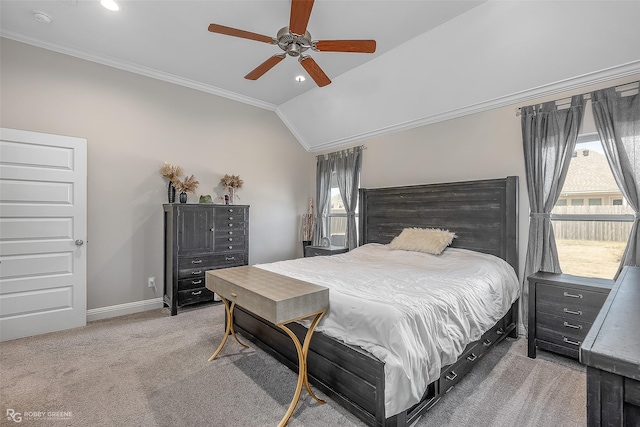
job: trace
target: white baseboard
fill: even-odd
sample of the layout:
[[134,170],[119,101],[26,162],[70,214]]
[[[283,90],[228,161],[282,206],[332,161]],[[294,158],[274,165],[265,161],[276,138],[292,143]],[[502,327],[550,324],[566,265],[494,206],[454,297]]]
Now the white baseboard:
[[150,310],[161,308],[164,306],[162,297],[152,299],[134,302],[87,310],[87,322],[114,317]]

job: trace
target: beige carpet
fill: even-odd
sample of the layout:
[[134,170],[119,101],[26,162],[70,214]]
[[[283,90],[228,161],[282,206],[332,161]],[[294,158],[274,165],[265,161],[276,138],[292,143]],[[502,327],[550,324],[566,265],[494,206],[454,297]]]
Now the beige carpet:
[[[173,317],[164,309],[90,323],[87,327],[0,343],[0,399],[2,414],[0,425],[5,426],[272,426],[277,425],[289,404],[296,383],[297,375],[257,348],[243,350],[231,339],[215,361],[206,362],[222,338],[224,313],[221,304],[185,310]],[[543,352],[534,360],[526,357],[526,340],[518,340],[501,344],[481,360],[475,370],[468,375],[428,413],[419,420],[416,426],[585,426],[585,375],[583,367],[574,361]],[[290,421],[289,426],[363,426],[361,422],[331,400],[320,406],[303,391],[302,399]]]

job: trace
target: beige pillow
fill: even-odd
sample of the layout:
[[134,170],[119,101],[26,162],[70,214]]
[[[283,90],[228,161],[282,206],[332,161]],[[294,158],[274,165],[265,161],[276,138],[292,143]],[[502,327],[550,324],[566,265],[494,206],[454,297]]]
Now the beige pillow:
[[453,233],[447,230],[437,229],[405,228],[398,236],[393,239],[389,245],[391,249],[395,249],[422,252],[437,255],[441,254],[444,250],[457,236]]

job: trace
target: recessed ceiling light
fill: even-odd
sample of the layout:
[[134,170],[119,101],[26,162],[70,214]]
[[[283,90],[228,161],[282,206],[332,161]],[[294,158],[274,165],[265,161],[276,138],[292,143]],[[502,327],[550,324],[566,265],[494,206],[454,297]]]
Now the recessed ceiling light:
[[102,6],[112,11],[118,11],[119,9],[119,7],[117,3],[113,0],[101,0],[101,2]]
[[305,77],[301,75],[298,76],[294,78],[297,82],[301,82],[305,81]]
[[45,23],[48,24],[52,22],[52,18],[50,16],[43,12],[36,11],[33,14],[35,20],[41,23]]

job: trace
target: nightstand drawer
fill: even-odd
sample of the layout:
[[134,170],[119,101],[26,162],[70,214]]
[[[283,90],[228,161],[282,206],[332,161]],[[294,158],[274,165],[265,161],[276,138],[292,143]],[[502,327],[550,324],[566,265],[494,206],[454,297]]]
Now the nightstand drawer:
[[555,335],[565,336],[574,341],[583,341],[591,327],[593,323],[578,319],[572,319],[564,317],[549,315],[545,313],[538,313],[536,325],[538,339],[548,339],[543,337],[549,336],[547,332],[552,333]]
[[576,317],[586,321],[592,322],[594,320],[607,297],[607,293],[596,292],[580,289],[575,289],[568,287],[538,284],[536,292],[536,307],[538,312],[542,312],[560,316]]

